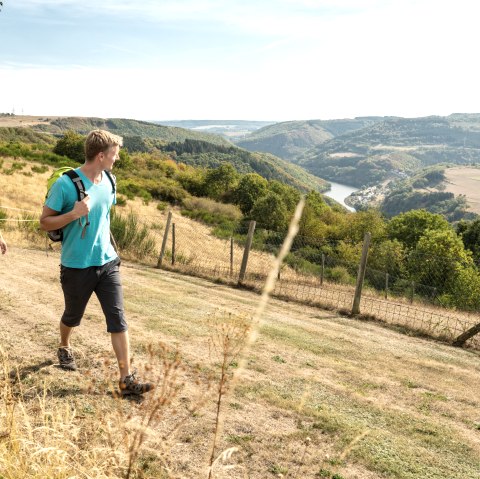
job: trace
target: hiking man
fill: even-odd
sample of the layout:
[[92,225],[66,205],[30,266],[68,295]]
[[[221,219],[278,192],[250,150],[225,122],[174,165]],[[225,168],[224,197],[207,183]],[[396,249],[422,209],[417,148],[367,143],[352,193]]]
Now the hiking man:
[[130,369],[130,358],[128,328],[124,317],[123,294],[119,270],[120,260],[110,241],[110,208],[115,202],[115,192],[114,181],[109,173],[118,157],[123,142],[122,138],[102,129],[89,132],[85,142],[85,163],[74,171],[83,182],[82,186],[86,196],[80,200],[74,180],[65,174],[56,181],[49,191],[40,220],[41,228],[46,231],[61,229],[63,234],[62,243],[60,279],[65,301],[65,309],[60,321],[60,344],[57,352],[60,368],[76,371],[77,367],[70,343],[71,335],[74,327],[79,326],[90,297],[94,291],[103,310],[120,371],[119,387],[122,394],[141,394],[152,389],[152,384],[141,382]]
[[2,254],[6,254],[7,250],[7,244],[4,239],[0,230],[0,250]]

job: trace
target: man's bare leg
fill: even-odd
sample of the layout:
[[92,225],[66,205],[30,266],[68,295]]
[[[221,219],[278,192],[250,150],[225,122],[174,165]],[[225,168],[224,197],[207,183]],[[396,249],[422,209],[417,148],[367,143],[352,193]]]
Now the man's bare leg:
[[124,380],[126,376],[130,374],[130,359],[129,342],[129,338],[128,331],[118,333],[111,333],[111,339],[113,348],[116,355],[120,372],[120,380]]
[[70,327],[66,325],[61,321],[60,322],[60,341],[61,339],[60,347],[70,348],[70,338],[74,327]]

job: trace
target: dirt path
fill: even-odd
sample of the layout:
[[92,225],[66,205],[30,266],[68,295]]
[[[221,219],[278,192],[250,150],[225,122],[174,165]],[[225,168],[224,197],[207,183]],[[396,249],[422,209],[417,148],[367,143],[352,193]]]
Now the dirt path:
[[[229,400],[222,447],[240,447],[238,469],[233,469],[227,477],[274,478],[275,472],[301,470],[299,477],[312,477],[326,467],[348,479],[396,477],[474,478],[480,464],[480,400],[478,396],[479,354],[421,339],[408,337],[374,324],[350,320],[319,309],[273,300],[270,304],[258,339],[248,357],[248,367],[234,397]],[[186,364],[198,363],[208,370],[214,368],[217,362],[209,347],[213,321],[229,314],[252,316],[258,301],[258,295],[194,278],[126,263],[122,267],[126,307],[132,339],[132,349],[137,362],[144,360],[147,345],[160,341],[179,349]],[[21,368],[55,360],[58,320],[64,306],[58,278],[59,255],[11,247],[8,255],[0,258],[0,319],[2,344]],[[94,298],[88,307],[83,325],[75,331],[75,345],[81,372],[67,378],[61,371],[49,368],[43,373],[53,377],[57,385],[65,383],[64,392],[72,395],[78,381],[85,381],[85,372],[96,368],[103,358],[113,356],[98,302]],[[172,449],[175,467],[186,478],[197,478],[207,456],[213,421],[213,397],[211,406],[183,430]],[[352,439],[367,434],[347,459],[338,459]],[[190,383],[182,398],[187,401],[196,387]],[[312,446],[305,450],[306,436],[312,439]],[[166,426],[174,424],[175,416],[166,420]],[[88,396],[78,401],[92,401]]]

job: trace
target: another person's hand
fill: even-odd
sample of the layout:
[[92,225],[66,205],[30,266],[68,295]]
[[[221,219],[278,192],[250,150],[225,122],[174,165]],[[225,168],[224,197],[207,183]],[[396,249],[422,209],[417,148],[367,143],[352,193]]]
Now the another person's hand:
[[7,251],[7,245],[3,238],[0,235],[0,250],[2,254],[5,254]]

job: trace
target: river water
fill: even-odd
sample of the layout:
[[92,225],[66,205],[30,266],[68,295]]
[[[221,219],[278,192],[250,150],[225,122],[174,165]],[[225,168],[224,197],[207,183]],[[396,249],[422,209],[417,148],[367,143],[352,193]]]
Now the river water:
[[355,209],[345,204],[344,200],[352,193],[359,190],[358,188],[329,181],[331,185],[331,189],[323,194],[335,200],[344,206],[350,211],[355,212]]

